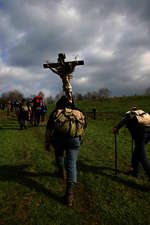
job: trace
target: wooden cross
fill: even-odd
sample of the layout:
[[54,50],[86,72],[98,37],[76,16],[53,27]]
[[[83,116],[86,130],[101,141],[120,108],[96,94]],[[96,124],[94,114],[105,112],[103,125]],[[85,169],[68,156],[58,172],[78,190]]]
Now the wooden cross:
[[61,53],[59,53],[58,56],[58,62],[56,63],[52,63],[48,62],[45,64],[42,65],[44,66],[42,67],[52,69],[50,70],[58,75],[59,75],[62,80],[63,84],[63,90],[65,94],[72,103],[72,88],[70,83],[70,79],[73,77],[71,75],[74,70],[76,66],[80,65],[84,65],[84,61],[82,60],[79,61],[75,60],[76,61],[71,61],[65,62],[65,58],[66,58],[65,54]]

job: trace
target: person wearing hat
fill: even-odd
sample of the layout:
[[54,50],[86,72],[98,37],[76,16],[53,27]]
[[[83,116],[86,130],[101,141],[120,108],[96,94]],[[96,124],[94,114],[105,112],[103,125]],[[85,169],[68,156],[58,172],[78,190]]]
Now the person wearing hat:
[[149,142],[150,138],[150,115],[142,110],[136,110],[138,109],[134,106],[131,110],[131,111],[126,112],[125,114],[120,121],[113,129],[114,134],[118,134],[119,133],[119,129],[126,125],[135,143],[135,147],[132,156],[132,161],[131,159],[132,166],[131,170],[126,174],[131,175],[135,177],[138,177],[139,174],[140,164],[142,165],[146,173],[150,180],[150,165],[146,158],[145,145]]

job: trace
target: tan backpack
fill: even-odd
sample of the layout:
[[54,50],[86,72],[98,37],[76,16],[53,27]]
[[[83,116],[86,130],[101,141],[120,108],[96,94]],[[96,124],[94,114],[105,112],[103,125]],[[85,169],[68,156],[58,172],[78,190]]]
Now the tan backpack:
[[82,112],[76,109],[64,108],[66,109],[58,109],[54,114],[54,122],[55,126],[54,127],[54,131],[61,133],[65,135],[66,134],[72,137],[78,136],[82,136],[84,131],[85,125],[85,117]]
[[22,106],[22,111],[27,112],[28,111],[28,107],[25,105]]
[[130,113],[130,117],[133,118],[135,116],[136,117],[139,124],[143,126],[150,126],[150,116],[147,112],[146,114],[143,110],[134,110],[136,111],[131,111]]

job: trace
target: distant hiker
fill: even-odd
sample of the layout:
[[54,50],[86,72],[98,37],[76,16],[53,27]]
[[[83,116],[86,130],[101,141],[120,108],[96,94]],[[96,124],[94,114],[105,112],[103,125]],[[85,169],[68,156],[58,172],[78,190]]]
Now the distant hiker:
[[63,178],[64,178],[64,150],[66,150],[66,163],[67,181],[65,197],[66,204],[70,207],[72,207],[73,195],[73,189],[74,185],[77,181],[77,171],[76,164],[81,141],[82,139],[84,130],[86,126],[86,122],[84,114],[78,109],[75,106],[73,102],[71,103],[66,96],[62,96],[58,101],[56,104],[56,108],[55,109],[51,114],[48,121],[46,129],[46,149],[49,150],[51,144],[53,146],[55,150],[55,154],[56,162],[58,169],[58,175]]
[[28,113],[28,109],[27,104],[25,99],[23,99],[19,107],[19,112],[18,117],[20,125],[20,129],[23,130],[21,129],[27,128]]
[[45,115],[47,112],[47,107],[45,103],[43,102],[42,101],[41,112],[41,122],[44,126],[45,122]]
[[16,107],[15,108],[17,120],[19,121],[20,107],[20,103],[18,102],[16,102]]
[[33,102],[31,98],[28,103],[28,120],[31,124],[32,126],[33,124]]
[[33,120],[34,126],[39,126],[40,122],[41,108],[43,99],[42,96],[38,95],[33,99]]
[[5,108],[5,103],[2,103],[1,106],[1,108],[4,112]]
[[137,110],[136,107],[133,107],[131,111],[126,112],[124,116],[118,124],[114,127],[113,131],[116,135],[118,133],[120,128],[124,125],[126,125],[130,132],[133,139],[135,143],[135,147],[132,156],[132,168],[128,173],[128,175],[131,175],[135,177],[138,177],[139,171],[139,167],[141,163],[145,171],[149,178],[150,178],[150,165],[146,159],[145,146],[148,142],[150,139],[150,115],[142,110]]
[[11,108],[11,101],[9,100],[7,104],[7,116],[11,115],[10,114]]

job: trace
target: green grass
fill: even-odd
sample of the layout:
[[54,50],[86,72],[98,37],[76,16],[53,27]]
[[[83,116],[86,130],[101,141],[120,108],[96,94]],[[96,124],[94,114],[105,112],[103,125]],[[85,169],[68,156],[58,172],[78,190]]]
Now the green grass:
[[[133,178],[124,174],[130,166],[131,156],[131,138],[126,128],[122,128],[117,138],[118,156],[118,176],[114,175],[114,137],[112,131],[113,126],[119,121],[121,115],[135,104],[150,113],[149,97],[136,97],[128,97],[111,99],[100,101],[81,101],[75,103],[84,111],[91,111],[95,105],[99,115],[97,120],[88,117],[88,126],[86,130],[83,143],[81,146],[78,161],[78,183],[75,189],[75,195],[74,204],[72,209],[67,208],[62,201],[65,190],[65,186],[64,182],[55,176],[55,171],[54,152],[47,153],[44,149],[44,145],[45,125],[38,128],[34,127],[30,127],[26,130],[19,131],[19,126],[14,113],[7,117],[6,113],[0,112],[0,224],[21,225],[76,225],[80,224],[87,225],[109,225],[113,224],[118,225],[141,225],[150,224],[150,184],[142,168],[141,167],[139,179]],[[148,143],[147,150],[147,157],[150,162],[150,152]],[[49,107],[49,113],[54,107],[53,105]]]

